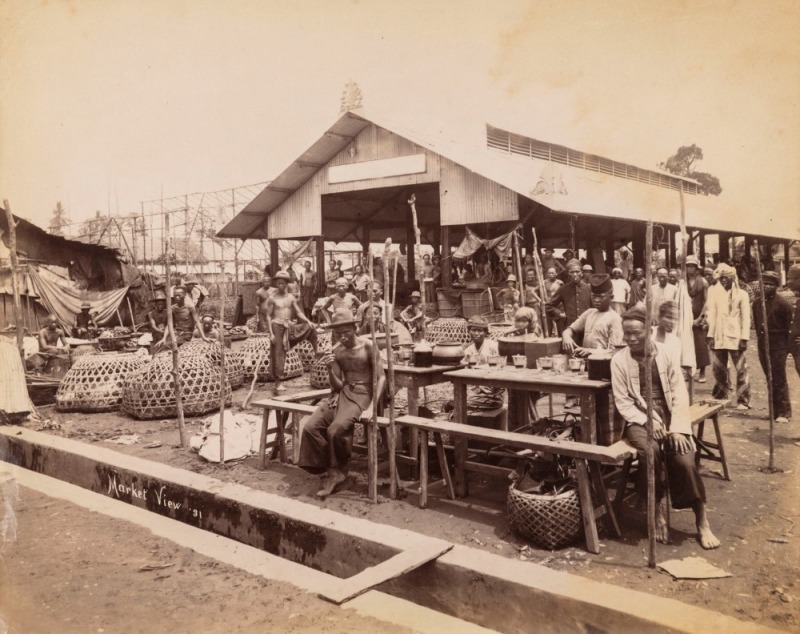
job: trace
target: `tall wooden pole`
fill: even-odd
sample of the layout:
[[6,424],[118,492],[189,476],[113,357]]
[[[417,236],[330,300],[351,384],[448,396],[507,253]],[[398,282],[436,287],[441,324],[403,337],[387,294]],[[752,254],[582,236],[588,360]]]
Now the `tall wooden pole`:
[[761,268],[760,251],[758,240],[756,238],[753,242],[755,249],[756,265],[760,290],[759,295],[759,306],[762,317],[763,333],[757,333],[757,335],[763,335],[764,355],[766,360],[766,370],[768,394],[769,430],[769,458],[768,471],[775,471],[774,458],[774,416],[773,397],[774,387],[770,353],[769,334],[765,299],[764,294],[763,277]]
[[166,240],[164,247],[164,255],[167,297],[167,321],[168,333],[172,355],[172,372],[174,384],[180,441],[182,447],[188,447],[188,438],[185,425],[182,398],[182,388],[179,368],[178,347],[175,334],[172,311],[172,285],[170,281],[170,263],[169,232],[170,220],[168,211],[164,216],[164,225]]
[[[395,276],[390,304],[388,292],[390,280],[389,267],[391,259],[390,249],[391,245],[391,238],[386,240],[383,259],[384,288],[387,289],[386,308],[384,315],[386,333],[386,349],[388,384],[387,394],[393,397],[395,390],[395,382],[391,341],[391,330],[396,284],[396,274],[398,266],[396,261],[393,269]],[[390,494],[391,499],[396,499],[398,492],[396,473],[396,453],[395,418],[394,405],[392,401],[388,405],[389,422],[387,447],[389,454]]]
[[[423,317],[420,327],[420,338],[425,339],[427,308],[426,292],[424,278],[424,270],[416,271],[420,286],[421,302]],[[421,250],[421,232],[419,226],[417,212],[415,204],[416,197],[413,193],[408,201],[412,215],[412,224],[415,240],[415,250],[417,255]]]
[[[220,435],[219,440],[220,464],[224,464],[225,460],[224,455],[224,437],[225,433],[224,426],[224,419],[226,404],[226,392],[225,388],[226,380],[225,338],[224,319],[222,316],[219,321],[219,326],[218,337],[220,349]],[[223,292],[222,297],[222,310],[224,313],[224,304],[225,298]]]
[[[645,328],[646,332],[645,347],[645,386],[647,443],[646,447],[647,491],[648,559],[648,566],[653,569],[656,565],[655,551],[656,545],[656,506],[654,456],[653,443],[652,376],[652,363],[651,352],[653,345],[651,339],[652,307],[652,293],[647,293],[645,297]],[[653,222],[648,220],[646,231],[646,241],[645,280],[651,280],[652,259],[648,256],[652,253],[653,237]]]
[[541,300],[539,305],[540,311],[540,318],[542,323],[543,333],[545,337],[549,337],[549,326],[546,314],[545,306],[546,300],[543,273],[543,268],[539,254],[538,242],[535,227],[532,227],[533,247],[533,255],[539,283],[540,297]]
[[372,354],[373,376],[373,402],[372,415],[368,425],[367,441],[368,461],[368,490],[369,496],[373,503],[377,503],[377,483],[378,475],[377,442],[378,429],[377,422],[377,414],[379,377],[383,370],[378,351],[373,310],[373,300],[374,270],[373,258],[369,257],[369,273],[370,281],[368,295],[368,317],[370,325],[373,356]]
[[[235,301],[238,301],[239,291],[239,261],[238,254],[239,252],[237,246],[236,238],[233,239],[234,257],[234,293]],[[235,204],[235,190],[231,189],[232,199],[232,216],[234,219],[236,215]]]
[[10,206],[9,201],[4,198],[3,203],[5,210],[8,227],[11,268],[12,291],[13,297],[13,312],[16,330],[16,336],[18,349],[20,356],[24,364],[23,320],[21,307],[19,283],[17,278],[18,266],[18,262],[16,238],[16,226]]
[[519,242],[517,230],[515,229],[512,237],[514,268],[518,279],[518,288],[520,295],[520,306],[525,306],[525,286]]

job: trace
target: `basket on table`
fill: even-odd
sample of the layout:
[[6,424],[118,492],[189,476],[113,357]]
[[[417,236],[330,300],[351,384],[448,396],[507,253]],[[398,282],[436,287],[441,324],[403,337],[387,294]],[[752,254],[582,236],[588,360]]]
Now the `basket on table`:
[[119,336],[107,337],[100,337],[97,339],[99,347],[103,351],[118,351],[123,349],[136,335],[117,335]]
[[320,389],[330,388],[329,373],[329,368],[332,363],[334,358],[333,354],[328,353],[316,360],[311,370],[310,379],[311,388]]
[[[130,373],[123,387],[122,410],[138,419],[171,418],[177,416],[177,411],[174,382],[172,372],[172,358],[170,354],[159,354],[146,365]],[[184,414],[191,416],[198,416],[219,408],[222,394],[224,393],[226,404],[231,402],[231,389],[227,378],[223,388],[220,384],[219,368],[202,355],[188,354],[181,347],[178,351],[178,365]]]
[[[182,345],[179,349],[184,355],[195,354],[206,356],[213,365],[218,367],[221,361],[219,341],[204,341],[201,339],[193,339]],[[236,389],[244,383],[244,362],[240,350],[233,351],[226,348],[225,353],[225,359],[226,375],[232,389]]]
[[551,550],[564,547],[577,541],[583,533],[583,527],[580,504],[577,491],[573,488],[554,495],[529,493],[518,490],[515,483],[509,487],[507,498],[507,514],[510,527],[516,533],[532,542],[537,546]]
[[459,343],[467,346],[470,342],[466,320],[462,318],[455,318],[441,317],[426,326],[426,340],[433,344],[445,341],[451,341]]
[[[271,344],[270,337],[266,334],[260,333],[250,336],[239,349],[243,363],[245,377],[251,377],[255,371],[258,381],[263,382],[274,380],[271,370]],[[279,380],[285,380],[303,375],[303,365],[299,354],[295,347],[287,350],[283,376]]]
[[515,327],[512,323],[504,322],[500,321],[500,322],[489,323],[488,335],[490,339],[497,340],[501,337],[506,335],[510,331]]
[[63,378],[56,394],[56,407],[60,411],[106,412],[118,409],[122,400],[124,382],[132,373],[150,362],[148,358],[135,354],[108,352],[100,352],[79,357]]

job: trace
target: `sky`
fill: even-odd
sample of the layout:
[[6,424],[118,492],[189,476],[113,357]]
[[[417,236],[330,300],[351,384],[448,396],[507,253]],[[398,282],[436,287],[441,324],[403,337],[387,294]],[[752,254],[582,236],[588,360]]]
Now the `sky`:
[[58,200],[76,222],[94,216],[96,210],[122,214],[138,212],[142,201],[272,180],[338,118],[341,90],[351,78],[361,86],[365,109],[379,111],[409,127],[480,141],[486,122],[540,139],[652,169],[682,145],[696,143],[705,151],[701,169],[720,177],[724,198],[752,211],[787,214],[800,230],[800,3],[791,0],[666,0],[660,3],[631,0],[501,0],[297,0],[293,1],[205,0],[0,0],[0,194],[17,214],[45,227]]

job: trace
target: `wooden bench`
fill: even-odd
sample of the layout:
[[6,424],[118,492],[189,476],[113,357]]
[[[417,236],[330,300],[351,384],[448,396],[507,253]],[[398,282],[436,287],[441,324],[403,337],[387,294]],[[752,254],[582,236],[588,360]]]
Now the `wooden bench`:
[[[690,416],[698,450],[696,456],[698,467],[701,458],[721,463],[725,481],[731,481],[721,432],[718,419],[720,411],[727,405],[727,401],[701,401],[690,406]],[[712,420],[716,442],[710,442],[703,439],[705,424],[706,420]]]
[[[546,438],[521,433],[487,429],[459,423],[427,419],[413,416],[402,416],[397,419],[397,423],[417,430],[420,435],[420,505],[423,509],[427,504],[428,472],[428,455],[426,449],[429,435],[433,434],[436,445],[441,470],[450,495],[466,496],[468,492],[468,472],[478,472],[493,476],[507,477],[507,469],[468,460],[467,441],[475,440],[537,452],[567,456],[575,460],[579,495],[587,548],[592,553],[599,554],[599,542],[595,519],[604,515],[608,516],[610,527],[616,536],[621,535],[614,508],[611,503],[599,465],[622,465],[637,454],[629,444],[621,441],[609,447],[569,441],[553,441]],[[449,472],[441,436],[445,432],[454,439],[455,471],[455,492],[449,485]],[[592,500],[590,479],[602,506],[596,508]]]

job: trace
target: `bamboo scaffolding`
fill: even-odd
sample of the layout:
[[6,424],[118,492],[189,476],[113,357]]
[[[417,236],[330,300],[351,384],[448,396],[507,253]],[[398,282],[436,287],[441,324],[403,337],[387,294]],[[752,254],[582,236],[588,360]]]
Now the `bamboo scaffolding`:
[[[652,382],[652,362],[651,351],[653,347],[651,339],[652,305],[652,293],[648,292],[645,297],[645,328],[646,332],[645,345],[645,386],[647,443],[646,447],[647,503],[648,551],[648,566],[653,569],[656,565],[656,505],[653,437]],[[653,226],[652,221],[648,221],[646,231],[646,242],[645,253],[649,255],[652,251],[653,235]],[[652,258],[647,256],[645,263],[645,280],[651,280]]]

